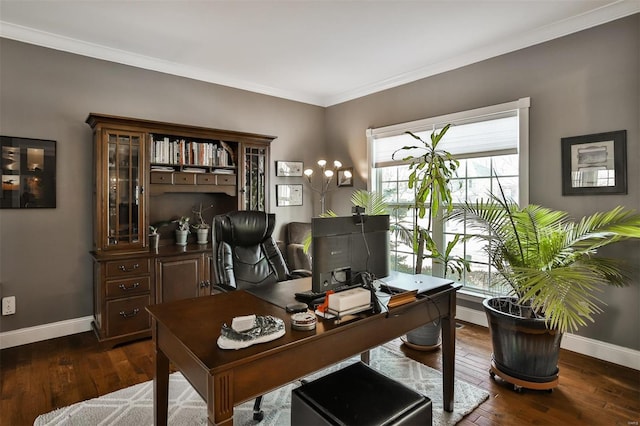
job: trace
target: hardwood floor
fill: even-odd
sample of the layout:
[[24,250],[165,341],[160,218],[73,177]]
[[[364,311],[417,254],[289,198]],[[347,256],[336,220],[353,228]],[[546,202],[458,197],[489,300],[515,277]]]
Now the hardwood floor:
[[[456,377],[488,391],[491,397],[462,420],[461,425],[578,425],[637,425],[640,420],[640,371],[619,366],[563,350],[560,359],[560,384],[552,393],[526,390],[522,393],[515,393],[510,385],[490,379],[488,371],[491,348],[487,329],[464,323],[457,331],[456,354]],[[101,350],[93,334],[87,332],[0,351],[0,425],[7,426],[31,425],[37,416],[54,409],[98,396],[151,379],[153,375],[153,357],[151,340],[140,341],[107,350]],[[441,368],[441,352],[421,352],[402,347],[406,355],[437,369]]]

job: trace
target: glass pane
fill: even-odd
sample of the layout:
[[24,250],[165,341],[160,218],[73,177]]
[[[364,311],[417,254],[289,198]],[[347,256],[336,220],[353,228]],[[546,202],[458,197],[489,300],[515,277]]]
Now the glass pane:
[[495,175],[500,176],[517,176],[519,172],[518,154],[513,155],[506,155],[493,157],[492,161],[492,165],[494,170]]
[[467,199],[469,202],[474,203],[480,199],[485,199],[489,196],[491,181],[489,178],[482,178],[478,179],[468,179]]
[[117,148],[116,137],[113,135],[109,135],[108,152],[108,192],[107,209],[108,213],[107,220],[107,226],[108,244],[115,243],[117,218],[117,184],[118,180],[116,163],[117,165],[117,155],[116,157]]
[[248,147],[245,150],[245,210],[266,210],[266,188],[265,184],[266,174],[266,149],[262,148]]
[[467,177],[486,177],[491,176],[491,162],[489,157],[484,157],[482,158],[473,158],[467,160]]

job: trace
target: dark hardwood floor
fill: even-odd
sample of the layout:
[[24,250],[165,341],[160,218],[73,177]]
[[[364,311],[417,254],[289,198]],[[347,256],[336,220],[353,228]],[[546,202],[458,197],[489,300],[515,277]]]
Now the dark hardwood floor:
[[[487,329],[464,323],[457,331],[456,354],[456,377],[488,391],[491,397],[462,420],[461,425],[637,425],[640,420],[640,371],[619,366],[567,351],[561,352],[560,367],[560,384],[552,393],[526,390],[522,393],[514,392],[510,385],[491,379],[488,373],[491,348]],[[93,334],[87,332],[0,351],[0,424],[4,426],[32,425],[37,415],[83,400],[92,398],[151,379],[153,375],[153,356],[151,340],[140,341],[107,350],[101,350]],[[406,355],[437,369],[441,368],[441,352],[421,352],[402,347]]]

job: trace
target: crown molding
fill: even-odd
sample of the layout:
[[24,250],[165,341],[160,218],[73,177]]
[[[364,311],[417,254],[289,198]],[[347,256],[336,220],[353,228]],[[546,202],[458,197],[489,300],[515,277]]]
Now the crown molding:
[[510,38],[501,43],[495,44],[434,64],[380,81],[334,95],[326,96],[315,96],[305,92],[284,90],[237,79],[208,70],[137,54],[13,24],[8,22],[0,21],[0,37],[10,39],[79,55],[216,84],[322,107],[328,107],[425,78],[497,56],[544,42],[599,25],[640,12],[640,0],[620,0],[613,3],[580,15],[524,33],[519,37]]

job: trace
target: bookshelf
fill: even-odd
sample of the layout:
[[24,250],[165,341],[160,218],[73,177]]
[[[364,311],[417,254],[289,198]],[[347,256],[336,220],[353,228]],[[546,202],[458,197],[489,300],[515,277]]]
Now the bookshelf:
[[112,345],[151,336],[150,319],[144,307],[153,303],[211,294],[212,245],[197,245],[195,232],[191,233],[186,247],[175,246],[174,225],[162,228],[159,249],[149,248],[148,226],[182,216],[192,216],[192,207],[201,204],[215,206],[208,212],[207,223],[215,215],[234,210],[258,209],[268,211],[269,189],[269,152],[274,136],[92,113],[85,120],[93,130],[94,160],[94,234],[92,251],[94,274],[94,330],[100,342]]

